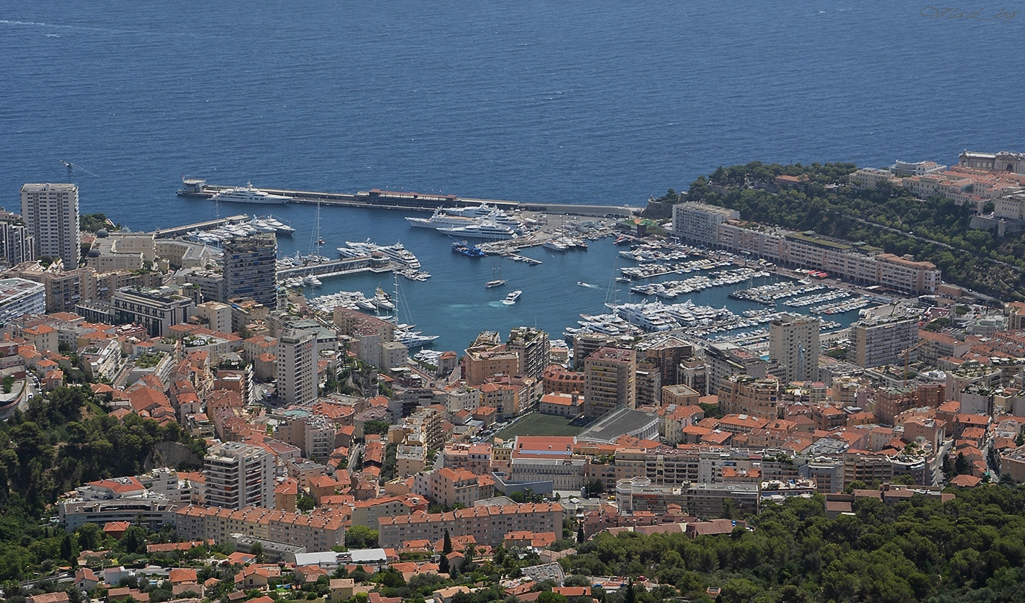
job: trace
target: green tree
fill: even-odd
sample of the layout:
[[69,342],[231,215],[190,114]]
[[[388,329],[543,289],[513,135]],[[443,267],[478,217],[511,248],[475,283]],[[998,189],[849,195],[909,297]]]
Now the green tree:
[[348,529],[345,534],[345,543],[346,547],[359,549],[364,548],[373,548],[378,546],[378,531],[369,528],[365,526],[355,525]]
[[297,500],[296,506],[300,511],[304,512],[308,512],[312,510],[315,506],[315,501],[312,496],[305,493],[301,493]]

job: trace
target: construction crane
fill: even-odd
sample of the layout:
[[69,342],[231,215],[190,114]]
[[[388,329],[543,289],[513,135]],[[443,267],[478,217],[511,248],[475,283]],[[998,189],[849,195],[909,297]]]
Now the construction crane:
[[74,170],[78,170],[94,177],[99,177],[98,175],[88,170],[81,166],[68,161],[60,160],[60,163],[66,167],[69,175],[71,175]]

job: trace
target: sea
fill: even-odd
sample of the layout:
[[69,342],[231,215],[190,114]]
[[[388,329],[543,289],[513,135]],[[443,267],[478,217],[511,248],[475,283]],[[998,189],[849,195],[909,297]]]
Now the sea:
[[[224,207],[174,196],[184,174],[218,184],[351,192],[379,188],[531,202],[642,204],[670,188],[683,191],[698,176],[738,162],[852,162],[862,166],[887,166],[895,160],[954,162],[962,149],[1024,151],[1020,54],[1025,11],[1023,2],[942,7],[920,2],[721,2],[709,0],[598,3],[578,0],[509,2],[312,0],[303,3],[202,1],[163,3],[118,0],[25,2],[0,0],[0,206],[19,211],[19,188],[25,182],[77,182],[82,213],[102,212],[129,229],[148,230],[245,211],[270,212],[300,229],[292,240],[281,239],[281,254],[310,252],[318,225],[327,255],[347,240],[400,241],[416,253],[433,277],[425,283],[400,283],[409,317],[424,333],[440,335],[435,348],[461,350],[481,331],[536,325],[557,335],[583,312],[599,313],[609,296],[628,296],[610,286],[619,260],[611,241],[594,242],[588,252],[531,252],[543,265],[500,263],[507,288],[484,290],[497,262],[453,255],[444,237],[408,228],[400,213],[336,208],[305,206],[274,208]],[[394,289],[390,277],[367,275],[329,281],[318,291]],[[499,302],[512,287],[525,292],[514,307]],[[718,289],[701,303],[735,306]]]

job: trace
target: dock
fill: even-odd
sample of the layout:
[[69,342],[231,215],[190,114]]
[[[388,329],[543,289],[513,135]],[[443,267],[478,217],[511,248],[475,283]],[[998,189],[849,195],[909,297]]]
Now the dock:
[[392,271],[394,268],[391,262],[377,258],[363,257],[365,258],[352,258],[337,260],[329,260],[318,262],[311,262],[303,265],[277,269],[277,280],[282,281],[294,277],[304,277],[308,276],[327,277],[346,275],[367,272],[383,273]]
[[159,229],[155,231],[155,238],[159,239],[174,238],[185,235],[194,231],[201,231],[212,230],[230,224],[238,224],[246,221],[250,219],[249,215],[243,214],[234,216],[163,229]]
[[[504,210],[601,217],[630,217],[644,208],[603,204],[530,203],[505,200],[472,198],[449,195],[375,189],[353,193],[328,192],[257,187],[263,191],[271,194],[291,197],[293,203],[372,209],[430,212],[441,207],[460,207],[487,204]],[[209,183],[201,179],[185,179],[178,196],[209,199],[219,192],[236,187]]]

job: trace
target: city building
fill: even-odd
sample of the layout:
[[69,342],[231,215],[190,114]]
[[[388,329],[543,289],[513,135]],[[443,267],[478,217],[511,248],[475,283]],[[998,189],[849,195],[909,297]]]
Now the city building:
[[506,345],[506,349],[517,354],[518,358],[518,365],[517,374],[540,379],[550,362],[551,347],[548,335],[544,330],[528,327],[519,327],[511,330]]
[[25,262],[35,261],[35,241],[29,230],[20,222],[20,216],[0,211],[0,255],[6,258],[7,265],[12,266]]
[[207,301],[196,305],[196,315],[202,318],[206,323],[210,330],[222,333],[232,333],[232,310],[229,305],[215,301]]
[[36,257],[60,258],[65,266],[72,269],[78,266],[81,252],[81,237],[79,228],[79,191],[75,184],[27,184],[22,185],[21,192],[22,215],[30,235],[34,239]]
[[919,339],[918,318],[898,316],[862,320],[853,324],[850,329],[854,352],[853,363],[861,367],[868,368],[897,363],[904,353],[916,344]]
[[780,390],[780,383],[774,377],[757,378],[744,375],[732,375],[721,380],[718,394],[720,407],[724,413],[744,414],[767,419],[776,419]]
[[275,234],[270,233],[261,234],[245,237],[237,237],[224,244],[223,265],[225,299],[216,300],[221,302],[239,298],[251,299],[269,308],[275,308],[277,304],[276,283],[276,262],[277,246]]
[[820,352],[819,336],[821,321],[816,317],[788,314],[784,314],[770,322],[769,329],[770,340],[769,345],[769,359],[786,369],[786,381],[818,381],[818,364]]
[[718,241],[719,226],[727,220],[735,220],[741,218],[738,211],[706,204],[689,202],[673,205],[673,234],[682,239],[693,242],[714,246]]
[[383,547],[400,547],[405,540],[428,540],[433,543],[442,540],[447,532],[451,538],[474,536],[477,545],[496,546],[503,543],[506,533],[518,531],[547,532],[560,532],[565,511],[559,503],[541,503],[537,504],[517,504],[501,506],[476,506],[447,513],[432,513],[416,512],[408,516],[384,517],[379,518],[379,545]]
[[212,506],[236,510],[248,507],[272,507],[274,500],[275,461],[271,453],[260,447],[238,442],[226,442],[211,446],[204,460],[204,474],[206,478],[205,493],[206,501]]
[[[720,384],[723,379],[738,374],[761,378],[767,376],[767,363],[758,356],[744,348],[730,343],[711,344],[705,351],[705,364],[707,368],[707,394],[718,394]],[[699,392],[703,391],[697,387],[688,384]]]
[[1016,153],[1005,151],[1001,151],[997,153],[986,153],[964,150],[959,156],[959,166],[984,170],[1009,172],[1017,174],[1025,174],[1025,153]]
[[587,357],[584,362],[585,384],[584,413],[587,418],[592,419],[600,417],[618,407],[634,408],[636,400],[636,350],[629,349],[602,347]]
[[144,326],[153,338],[168,335],[170,326],[187,322],[195,311],[194,301],[167,288],[145,290],[126,286],[114,293],[111,300],[111,310],[114,322],[118,324],[134,323]]
[[316,335],[311,332],[292,332],[283,335],[279,338],[275,354],[276,360],[277,396],[284,404],[301,404],[312,403],[317,397],[317,369],[314,351]]
[[41,315],[45,313],[45,289],[43,284],[20,278],[5,278],[0,280],[0,325],[5,325],[12,320],[27,314],[34,314]]
[[684,203],[674,207],[674,233],[682,239],[709,245],[739,253],[748,254],[782,264],[823,271],[849,281],[867,285],[881,285],[900,292],[911,294],[933,293],[940,283],[941,271],[932,263],[886,253],[882,249],[820,236],[812,232],[792,232],[779,228],[727,218],[726,209],[699,203]]

